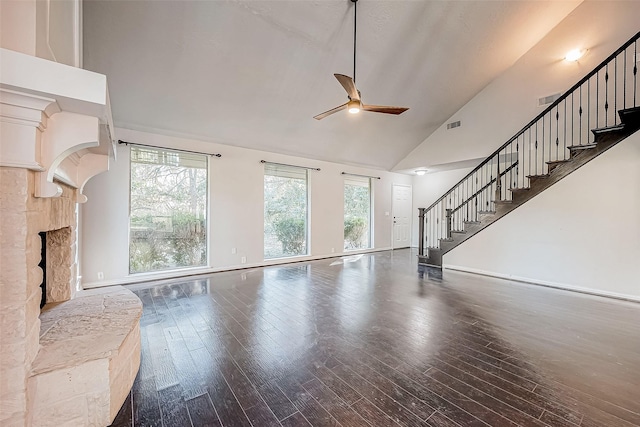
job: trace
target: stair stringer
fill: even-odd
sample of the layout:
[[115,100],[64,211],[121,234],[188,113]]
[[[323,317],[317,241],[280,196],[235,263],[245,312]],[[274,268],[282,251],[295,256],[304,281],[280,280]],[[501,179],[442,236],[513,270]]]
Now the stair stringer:
[[427,255],[418,255],[418,264],[442,268],[442,258],[445,254],[536,196],[562,179],[630,136],[640,129],[640,106],[618,112],[622,121],[621,125],[592,130],[595,137],[591,147],[578,150],[571,150],[571,158],[566,162],[556,162],[547,175],[542,175],[530,177],[530,186],[526,188],[513,189],[513,200],[495,201],[495,211],[491,213],[483,213],[479,215],[479,221],[465,222],[463,230],[452,233],[452,237],[447,239],[439,239],[439,248],[427,248]]

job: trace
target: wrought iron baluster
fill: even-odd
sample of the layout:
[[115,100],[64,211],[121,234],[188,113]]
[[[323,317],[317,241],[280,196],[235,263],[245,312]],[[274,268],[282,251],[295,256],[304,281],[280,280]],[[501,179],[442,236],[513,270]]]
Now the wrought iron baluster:
[[574,144],[575,128],[574,124],[575,120],[575,116],[574,97],[574,92],[572,92],[571,95],[571,115],[572,119],[571,130],[571,134],[572,138],[571,145],[573,146]]
[[600,126],[599,125],[599,73],[599,69],[596,73],[596,112],[595,110],[596,116],[596,127]]
[[605,112],[605,127],[609,126],[608,125],[608,110],[609,106],[608,101],[608,83],[609,77],[608,68],[608,64],[606,65],[605,80],[605,106],[604,104]]
[[[516,158],[518,162],[518,166],[516,166],[516,189],[519,185],[519,170],[518,170],[521,163],[520,164],[519,149],[519,140],[520,136],[519,135],[516,139]],[[524,133],[523,135],[523,141],[524,139]]]
[[624,52],[624,56],[623,77],[623,108],[626,109],[626,91],[627,61],[627,49],[625,49]]
[[566,153],[567,133],[567,112],[566,114],[567,108],[567,101],[565,97],[564,104],[564,113],[563,122],[564,126],[563,147],[563,160],[567,159],[566,158]]
[[587,143],[589,143],[589,139],[590,119],[590,80],[586,80],[587,88],[587,102],[586,106],[587,112],[587,125],[586,129],[587,135]]
[[635,107],[639,106],[636,103],[636,94],[638,91],[638,41],[636,40],[633,44],[633,106]]
[[[545,136],[545,119],[546,115],[542,117],[542,133],[541,131],[542,137],[542,141],[541,160],[541,168],[544,169],[544,156]],[[537,164],[536,165],[536,175],[538,175],[538,171]]]
[[535,172],[531,175],[537,175],[538,165],[538,126],[537,122],[536,122],[535,148]]
[[559,158],[559,105],[557,105],[556,108],[556,162]]
[[618,79],[616,78],[618,77],[617,72],[617,65],[618,57],[617,55],[614,59],[614,84],[613,82],[614,88],[614,107],[613,111],[614,121],[614,125],[616,125],[618,120],[617,115],[617,88],[618,90],[617,83]]
[[582,106],[582,86],[584,85],[581,85],[579,91],[579,111],[578,109],[579,115],[579,145],[582,145],[582,115],[583,111]]

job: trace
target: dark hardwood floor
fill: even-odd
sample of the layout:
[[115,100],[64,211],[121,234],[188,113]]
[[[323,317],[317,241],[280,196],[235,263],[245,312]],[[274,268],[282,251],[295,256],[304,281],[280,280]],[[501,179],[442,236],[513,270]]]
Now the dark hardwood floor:
[[118,426],[421,426],[640,426],[640,304],[613,300],[445,270],[442,276],[418,273],[415,255],[410,249],[257,269],[213,274],[204,278],[131,286],[143,302],[141,366],[135,384],[113,425]]

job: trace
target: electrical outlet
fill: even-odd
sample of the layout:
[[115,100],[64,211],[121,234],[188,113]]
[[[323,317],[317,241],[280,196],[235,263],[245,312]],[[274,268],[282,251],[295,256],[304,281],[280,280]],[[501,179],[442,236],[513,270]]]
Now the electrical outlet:
[[335,248],[331,248],[331,253],[335,253]]
[[246,263],[246,257],[244,256],[242,257],[241,258],[241,263],[244,264]]
[[231,248],[231,252],[232,254],[236,254],[237,253],[237,249],[235,248]]
[[104,273],[102,272],[98,272],[97,274],[98,280],[104,280]]

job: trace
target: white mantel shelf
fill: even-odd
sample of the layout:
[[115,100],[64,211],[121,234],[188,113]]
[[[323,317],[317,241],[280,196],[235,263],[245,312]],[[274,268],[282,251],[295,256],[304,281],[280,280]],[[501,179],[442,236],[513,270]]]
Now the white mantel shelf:
[[91,177],[108,170],[110,159],[115,159],[115,140],[113,136],[113,125],[106,76],[100,74],[17,52],[0,48],[0,166],[24,168],[37,171],[36,197],[58,197],[63,190],[54,181],[60,181],[79,189],[78,202],[83,202],[87,199],[81,194],[84,186]]

